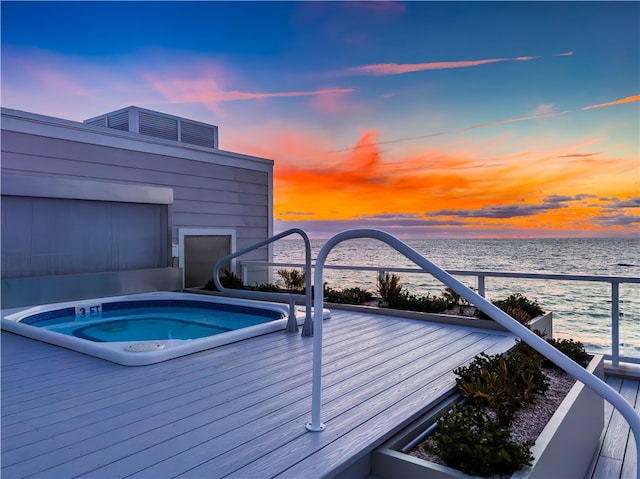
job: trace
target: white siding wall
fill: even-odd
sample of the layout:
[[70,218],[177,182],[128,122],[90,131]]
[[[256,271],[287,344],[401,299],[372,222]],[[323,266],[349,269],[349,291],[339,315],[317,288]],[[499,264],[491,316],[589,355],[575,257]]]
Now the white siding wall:
[[[202,227],[233,228],[236,232],[237,249],[242,249],[272,234],[272,182],[273,161],[265,159],[145,137],[131,133],[118,131],[12,110],[2,109],[2,172],[17,174],[169,187],[173,189],[174,201],[172,208],[172,239],[175,244],[178,240],[178,227]],[[267,248],[246,256],[246,259],[268,260]]]

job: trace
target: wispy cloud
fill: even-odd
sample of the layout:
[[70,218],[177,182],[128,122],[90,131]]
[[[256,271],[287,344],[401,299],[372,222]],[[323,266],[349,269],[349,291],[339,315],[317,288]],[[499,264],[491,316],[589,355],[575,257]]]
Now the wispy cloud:
[[548,113],[536,114],[528,116],[509,119],[477,124],[472,126],[456,130],[456,132],[460,132],[467,131],[475,129],[480,128],[518,122],[534,120],[558,116],[568,113],[566,110],[562,112],[552,113]]
[[499,58],[476,60],[462,61],[432,62],[409,64],[388,63],[374,64],[346,68],[335,74],[340,75],[369,75],[380,76],[395,75],[430,70],[436,70],[460,68],[465,68],[495,63],[511,61],[526,61],[541,58],[536,56],[522,56],[511,58]]
[[[355,67],[349,67],[335,73],[335,75],[369,75],[380,76],[395,75],[430,70],[439,70],[446,69],[465,68],[478,66],[502,62],[519,61],[530,61],[536,59],[543,58],[540,56],[518,56],[520,57],[502,58],[496,58],[473,60],[437,62],[409,63],[400,64],[396,63],[384,63],[364,65]],[[573,55],[573,51],[551,55],[556,57]]]
[[591,109],[604,107],[611,106],[628,103],[636,101],[640,101],[640,93],[639,95],[635,95],[624,98],[621,99],[603,103],[586,106],[581,108],[581,110],[587,110]]
[[346,88],[320,89],[301,91],[257,92],[234,90],[224,90],[216,79],[212,77],[206,77],[193,80],[179,79],[168,79],[146,74],[147,78],[154,89],[163,94],[167,102],[172,103],[212,103],[247,100],[257,100],[269,98],[307,97],[334,95],[352,93],[354,89]]

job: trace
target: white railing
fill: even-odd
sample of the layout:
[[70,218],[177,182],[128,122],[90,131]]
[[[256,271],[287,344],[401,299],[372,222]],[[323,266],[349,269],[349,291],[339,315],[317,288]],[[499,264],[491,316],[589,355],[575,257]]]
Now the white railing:
[[[452,276],[432,263],[406,244],[388,233],[377,230],[358,229],[339,233],[327,241],[318,254],[314,275],[314,285],[323,285],[324,264],[329,253],[335,246],[346,240],[362,238],[377,239],[387,244],[406,257],[418,266],[432,275],[501,325],[576,379],[582,382],[615,407],[627,421],[634,435],[636,444],[640,444],[640,417],[626,399],[603,381],[589,372],[550,344]],[[313,318],[314,330],[311,422],[306,425],[309,431],[317,432],[325,430],[325,426],[321,421],[322,343],[323,336],[322,332],[324,297],[324,288],[319,287],[315,293]],[[637,461],[637,477],[640,478],[640,461]]]
[[[312,293],[311,280],[311,249],[309,237],[303,230],[295,228],[283,232],[235,253],[226,256],[218,260],[215,264],[213,270],[212,278],[216,287],[219,291],[231,296],[253,299],[270,301],[289,302],[289,316],[286,328],[287,332],[297,332],[298,328],[295,303],[304,297],[306,314],[302,334],[304,336],[313,336],[313,323],[311,315],[311,297]],[[219,276],[220,270],[224,264],[236,258],[254,250],[267,245],[292,234],[298,234],[303,238],[305,246],[305,295],[289,293],[283,293],[260,291],[252,291],[226,288],[220,283]]]
[[[614,276],[578,275],[556,274],[480,271],[458,270],[445,270],[451,275],[476,277],[477,291],[481,297],[486,297],[486,278],[509,278],[522,279],[602,283],[610,285],[611,321],[611,354],[604,356],[611,361],[611,366],[615,368],[620,365],[621,360],[631,363],[640,363],[640,358],[629,357],[621,359],[620,350],[620,305],[621,301],[619,288],[621,284],[640,284],[640,277]],[[413,268],[402,268],[346,265],[325,265],[324,269],[338,270],[363,271],[375,272],[379,278],[384,277],[386,272],[398,273],[429,274],[425,270]],[[243,281],[248,284],[249,270],[256,267],[275,266],[282,267],[300,267],[304,266],[296,263],[263,262],[257,261],[246,261],[240,263]],[[315,263],[310,267],[315,270]]]

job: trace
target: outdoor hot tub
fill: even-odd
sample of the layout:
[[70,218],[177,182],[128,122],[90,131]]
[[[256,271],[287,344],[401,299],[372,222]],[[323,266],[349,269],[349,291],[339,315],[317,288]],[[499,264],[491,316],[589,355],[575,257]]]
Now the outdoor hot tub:
[[[285,329],[289,313],[289,306],[283,304],[188,293],[164,292],[147,293],[77,301],[2,310],[1,326],[3,330],[70,349],[127,366],[148,365],[253,337]],[[301,325],[305,317],[304,310],[296,310],[296,319]]]

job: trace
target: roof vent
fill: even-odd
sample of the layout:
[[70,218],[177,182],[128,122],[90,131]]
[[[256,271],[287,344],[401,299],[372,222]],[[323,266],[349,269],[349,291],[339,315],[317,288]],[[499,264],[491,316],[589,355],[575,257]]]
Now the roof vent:
[[218,126],[203,123],[132,106],[124,109],[98,116],[84,121],[85,124],[109,128],[136,133],[146,136],[185,143],[198,146],[218,149]]

